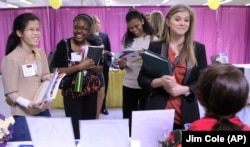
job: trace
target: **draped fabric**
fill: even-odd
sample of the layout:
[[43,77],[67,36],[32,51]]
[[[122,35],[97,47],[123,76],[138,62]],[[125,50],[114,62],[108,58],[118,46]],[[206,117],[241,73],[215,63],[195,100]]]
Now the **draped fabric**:
[[[73,20],[76,15],[80,13],[86,13],[90,15],[98,15],[101,21],[101,30],[109,35],[111,43],[111,48],[114,53],[122,49],[121,40],[127,28],[125,20],[125,16],[130,7],[128,6],[115,7],[111,6],[107,7],[101,6],[95,7],[62,7],[56,11],[50,7],[23,8],[13,9],[0,9],[0,17],[1,21],[0,26],[0,61],[5,53],[5,47],[8,36],[12,30],[12,24],[15,17],[19,14],[26,12],[33,12],[39,16],[41,23],[42,33],[39,47],[45,50],[46,54],[48,55],[50,51],[55,50],[57,42],[64,38],[67,38],[73,35],[72,29],[73,27]],[[222,6],[216,11],[214,11],[205,6],[191,6],[196,13],[196,28],[195,39],[206,46],[207,59],[208,63],[211,63],[210,56],[223,52],[227,52],[229,57],[229,62],[235,64],[245,64],[250,62],[250,55],[249,51],[250,41],[250,8],[243,6]],[[150,12],[154,10],[160,10],[165,15],[170,6],[139,6],[135,8],[143,13]]]

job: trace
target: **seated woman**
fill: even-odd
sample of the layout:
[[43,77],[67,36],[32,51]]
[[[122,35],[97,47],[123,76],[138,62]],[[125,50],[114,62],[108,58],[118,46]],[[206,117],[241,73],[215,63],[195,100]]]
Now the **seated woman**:
[[195,131],[250,131],[250,127],[243,123],[239,118],[234,115],[239,111],[246,105],[248,97],[249,87],[248,82],[243,73],[238,69],[234,66],[229,64],[214,64],[202,71],[197,83],[197,87],[196,94],[197,98],[201,104],[206,110],[205,116],[199,120],[194,121],[191,125],[188,130]]

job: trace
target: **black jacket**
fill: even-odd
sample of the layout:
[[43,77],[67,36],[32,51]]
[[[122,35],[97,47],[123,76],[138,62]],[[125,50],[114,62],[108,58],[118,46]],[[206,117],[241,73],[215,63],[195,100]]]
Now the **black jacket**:
[[[187,64],[186,65],[187,69],[182,85],[185,85],[189,87],[191,93],[188,98],[192,100],[197,101],[195,97],[194,93],[196,89],[196,83],[200,74],[201,70],[207,67],[207,63],[205,47],[204,45],[198,42],[195,42],[195,55],[198,65],[199,66],[196,66],[192,67]],[[161,97],[165,99],[166,100],[158,100],[158,102],[154,102],[153,106],[149,106],[150,109],[164,109],[169,96],[169,94],[161,87],[152,89],[151,85],[151,81],[152,83],[153,78],[149,77],[145,71],[142,64],[141,70],[138,77],[138,82],[139,86],[148,91],[151,91],[152,97]],[[149,50],[161,55],[163,49],[164,51],[163,52],[167,53],[168,48],[165,42],[151,42],[149,46]],[[192,108],[186,108],[190,110],[182,110],[189,113],[189,115],[198,115],[199,118],[199,112],[189,112],[192,111]],[[199,111],[198,108],[198,104],[195,109],[195,111]],[[186,58],[186,64],[187,62],[188,58],[187,60]]]

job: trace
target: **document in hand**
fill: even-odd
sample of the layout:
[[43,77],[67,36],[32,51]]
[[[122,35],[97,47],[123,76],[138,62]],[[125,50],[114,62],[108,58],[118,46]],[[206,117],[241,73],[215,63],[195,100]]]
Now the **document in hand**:
[[142,60],[141,59],[140,52],[143,50],[135,50],[131,48],[125,48],[127,49],[123,49],[122,51],[116,53],[114,57],[114,58],[120,60],[118,59],[125,58],[126,58],[128,63],[132,63],[130,64],[136,63]]
[[64,74],[58,78],[58,74],[59,74],[58,70],[55,70],[52,76],[51,80],[47,80],[42,83],[39,88],[37,92],[33,101],[36,102],[38,102],[44,100],[51,100],[55,98],[58,90],[59,85],[62,79],[65,75],[66,74]]
[[143,62],[143,66],[146,72],[150,77],[154,78],[158,78],[162,76],[163,75],[172,75],[172,69],[171,64],[169,60],[151,51],[147,50],[145,50],[141,55]]
[[103,50],[104,50],[104,46],[103,45],[101,46],[88,46],[87,57],[93,59],[95,63],[95,65],[98,65],[102,56]]

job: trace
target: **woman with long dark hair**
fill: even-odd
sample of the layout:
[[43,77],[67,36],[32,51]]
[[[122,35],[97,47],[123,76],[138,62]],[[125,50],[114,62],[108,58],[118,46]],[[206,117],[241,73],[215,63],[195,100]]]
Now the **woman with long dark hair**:
[[13,22],[13,26],[12,33],[9,35],[6,47],[6,54],[2,60],[1,69],[3,82],[4,92],[7,101],[11,108],[12,115],[13,115],[15,120],[13,136],[13,141],[30,141],[31,139],[26,121],[24,116],[50,116],[50,113],[48,109],[48,105],[47,101],[33,102],[37,91],[42,82],[46,80],[50,80],[51,76],[49,69],[46,55],[43,49],[38,49],[36,46],[38,45],[41,33],[39,22],[39,18],[35,15],[31,13],[24,13],[17,16]]
[[[132,64],[129,62],[127,62],[127,59],[123,57],[118,62],[119,65],[121,69],[125,69],[127,71],[126,72],[123,83],[123,104],[122,108],[123,112],[123,118],[128,118],[129,120],[130,131],[131,129],[131,121],[132,111],[139,110],[143,110],[146,100],[148,93],[148,92],[144,90],[138,85],[137,78],[140,69],[142,64],[142,61]],[[123,37],[122,43],[123,45],[124,50],[128,48],[132,49],[139,52],[143,49],[148,49],[149,43],[154,40],[158,39],[154,34],[153,28],[150,25],[143,14],[135,9],[131,9],[126,15],[127,30]]]

